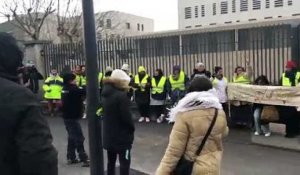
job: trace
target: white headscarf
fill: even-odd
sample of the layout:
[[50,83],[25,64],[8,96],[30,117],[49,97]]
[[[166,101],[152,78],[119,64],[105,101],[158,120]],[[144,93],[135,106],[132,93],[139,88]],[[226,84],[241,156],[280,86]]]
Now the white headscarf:
[[171,122],[175,122],[179,112],[185,112],[200,109],[206,109],[211,108],[222,109],[222,106],[217,96],[216,95],[215,90],[212,89],[208,91],[198,92],[193,92],[188,94],[182,99],[181,99],[177,105],[177,106],[170,110],[168,121]]

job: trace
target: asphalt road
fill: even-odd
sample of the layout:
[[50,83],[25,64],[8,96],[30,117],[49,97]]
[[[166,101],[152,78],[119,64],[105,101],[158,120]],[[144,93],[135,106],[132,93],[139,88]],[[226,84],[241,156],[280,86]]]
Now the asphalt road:
[[[299,175],[300,171],[300,153],[290,151],[258,146],[251,143],[250,138],[250,131],[242,129],[235,129],[230,131],[229,136],[224,141],[224,146],[225,150],[222,165],[222,175]],[[132,168],[153,175],[163,155],[168,142],[168,137],[172,126],[167,124],[158,124],[154,123],[148,124],[138,124],[137,122],[136,127],[135,140],[132,152]],[[80,167],[79,165],[73,165],[71,166],[66,164],[66,157],[67,135],[61,118],[52,118],[48,118],[54,139],[54,143],[59,153],[59,175],[89,175],[89,169]],[[82,125],[85,133],[87,139],[87,121],[82,121]],[[88,150],[87,145],[86,148]]]

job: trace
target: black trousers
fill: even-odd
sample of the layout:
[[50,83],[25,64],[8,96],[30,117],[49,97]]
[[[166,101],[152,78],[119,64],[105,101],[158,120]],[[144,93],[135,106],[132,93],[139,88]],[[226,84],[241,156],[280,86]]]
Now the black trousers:
[[80,161],[87,161],[88,157],[85,151],[84,146],[84,142],[85,138],[84,138],[80,124],[78,120],[72,119],[64,119],[64,123],[68,134],[68,138],[67,155],[67,159],[70,160],[75,160],[76,158],[76,150],[78,154]]
[[279,107],[280,115],[281,120],[286,124],[286,134],[289,135],[294,136],[298,134],[299,134],[299,119],[300,119],[298,115],[299,115],[295,107],[285,107],[281,106],[283,107]]
[[130,167],[131,160],[130,149],[122,151],[111,150],[107,150],[108,163],[107,166],[107,175],[115,175],[115,169],[117,157],[119,157],[120,169],[120,175],[129,175]]
[[158,118],[163,114],[165,113],[165,106],[163,105],[155,105],[157,106],[153,105],[155,106],[150,106],[152,107],[152,111],[156,118]]
[[138,109],[140,113],[141,116],[144,117],[149,117],[149,104],[136,104],[138,105]]

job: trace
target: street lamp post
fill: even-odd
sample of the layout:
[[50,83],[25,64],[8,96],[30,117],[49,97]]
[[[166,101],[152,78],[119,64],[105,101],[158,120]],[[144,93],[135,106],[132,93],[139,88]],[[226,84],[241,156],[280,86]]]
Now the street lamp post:
[[97,48],[96,39],[95,24],[94,15],[93,0],[82,0],[83,17],[84,29],[84,41],[86,61],[87,81],[87,112],[89,131],[89,137],[90,159],[90,175],[104,175],[103,155],[102,142],[102,132],[101,125],[98,120],[96,116],[96,112],[99,104],[99,96],[98,81],[97,74],[98,76],[97,65]]

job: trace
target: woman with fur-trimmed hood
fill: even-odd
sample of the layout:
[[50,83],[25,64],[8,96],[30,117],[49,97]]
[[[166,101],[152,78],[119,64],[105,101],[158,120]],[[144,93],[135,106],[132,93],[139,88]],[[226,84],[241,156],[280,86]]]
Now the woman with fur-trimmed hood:
[[110,78],[103,81],[102,101],[103,113],[103,145],[107,152],[108,161],[107,170],[107,174],[115,175],[115,167],[117,156],[119,157],[120,167],[120,175],[129,175],[130,163],[131,159],[130,154],[134,138],[134,134],[135,128],[130,109],[130,100],[127,95],[129,89],[130,77],[123,71],[118,69],[113,71]]

